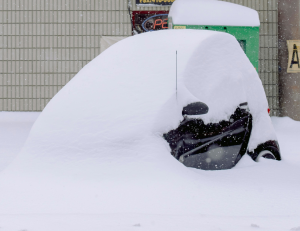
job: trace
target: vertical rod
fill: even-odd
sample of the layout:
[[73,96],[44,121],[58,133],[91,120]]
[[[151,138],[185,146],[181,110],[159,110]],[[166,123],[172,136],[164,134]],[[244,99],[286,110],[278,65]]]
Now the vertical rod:
[[176,51],[176,100],[177,98],[177,49]]

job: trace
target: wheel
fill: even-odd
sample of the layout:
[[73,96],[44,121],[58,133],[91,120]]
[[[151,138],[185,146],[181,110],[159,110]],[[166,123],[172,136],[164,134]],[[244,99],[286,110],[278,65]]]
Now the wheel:
[[277,141],[268,141],[264,143],[259,145],[253,152],[249,152],[248,150],[248,153],[253,160],[257,162],[262,158],[278,160],[281,160],[280,150],[279,145]]
[[275,155],[270,151],[268,150],[264,150],[262,151],[261,151],[258,155],[255,160],[257,162],[259,162],[261,158],[272,159],[276,160],[276,159]]

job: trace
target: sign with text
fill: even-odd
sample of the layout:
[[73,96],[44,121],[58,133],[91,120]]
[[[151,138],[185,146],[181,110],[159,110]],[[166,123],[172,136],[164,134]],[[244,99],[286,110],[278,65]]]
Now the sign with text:
[[176,0],[136,0],[136,4],[139,5],[172,5],[172,3]]
[[288,64],[287,73],[299,73],[300,71],[300,59],[299,61],[300,53],[300,40],[287,40],[288,52],[289,53]]
[[138,33],[142,33],[152,31],[168,29],[168,12],[166,11],[133,11],[132,15],[133,27]]
[[155,15],[151,16],[145,20],[142,24],[142,27],[145,32],[158,30],[167,29],[168,29],[168,15],[166,14],[161,14],[159,15]]

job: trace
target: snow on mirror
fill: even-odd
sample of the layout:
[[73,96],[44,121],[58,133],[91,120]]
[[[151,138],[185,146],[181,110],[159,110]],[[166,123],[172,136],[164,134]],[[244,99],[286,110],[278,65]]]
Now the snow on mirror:
[[188,115],[198,115],[207,114],[209,109],[207,105],[205,103],[199,102],[194,102],[196,103],[192,103],[183,108],[182,114],[183,116]]

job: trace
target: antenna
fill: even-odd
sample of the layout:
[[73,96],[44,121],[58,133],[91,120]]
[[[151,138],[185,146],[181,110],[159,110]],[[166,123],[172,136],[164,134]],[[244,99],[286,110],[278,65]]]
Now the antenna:
[[177,49],[176,51],[176,101],[177,99]]

